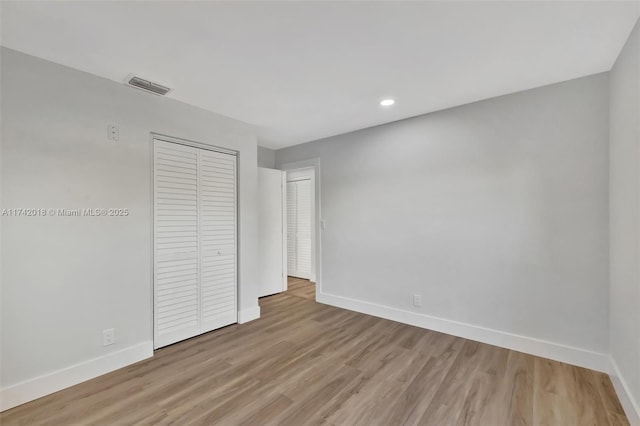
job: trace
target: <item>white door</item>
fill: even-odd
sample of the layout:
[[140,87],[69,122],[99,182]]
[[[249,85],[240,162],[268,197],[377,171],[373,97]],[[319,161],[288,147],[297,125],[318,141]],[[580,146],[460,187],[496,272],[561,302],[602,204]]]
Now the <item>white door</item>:
[[199,331],[199,313],[198,302],[199,298],[198,201],[198,186],[197,182],[198,150],[194,148],[160,141],[154,141],[154,336],[154,345],[160,347],[196,335]]
[[286,229],[287,237],[287,275],[291,276],[295,276],[296,272],[296,231],[297,227],[296,220],[296,186],[295,182],[287,182],[286,189],[286,199],[287,231]]
[[237,322],[236,263],[236,156],[219,153],[155,139],[154,144],[154,347],[158,348],[229,324]]
[[237,322],[237,272],[236,225],[237,218],[236,205],[236,156],[205,150],[199,150],[199,171],[200,239],[201,291],[200,295],[201,317],[201,333],[209,331]]
[[284,173],[278,170],[263,168],[258,168],[258,191],[259,195],[258,202],[259,238],[259,263],[260,297],[278,293],[286,290],[287,286],[284,262],[285,258],[284,224],[285,220],[284,203]]
[[311,232],[312,226],[311,203],[311,181],[307,179],[287,182],[287,265],[288,275],[301,278],[311,279],[311,262],[312,258],[311,245]]

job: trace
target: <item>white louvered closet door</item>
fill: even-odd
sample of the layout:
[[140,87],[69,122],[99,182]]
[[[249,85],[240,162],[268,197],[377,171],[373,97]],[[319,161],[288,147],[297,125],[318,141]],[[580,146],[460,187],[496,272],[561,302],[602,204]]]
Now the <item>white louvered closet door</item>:
[[236,295],[236,157],[160,140],[154,140],[154,346],[158,348],[233,323],[237,322]]
[[236,156],[209,151],[201,150],[199,171],[200,185],[200,205],[201,241],[200,245],[201,259],[201,302],[202,333],[237,322],[236,236]]
[[199,298],[198,235],[198,188],[197,177],[198,149],[156,140],[154,150],[154,270],[154,345],[159,347],[197,335],[199,331],[199,313],[198,302]]
[[296,223],[297,227],[296,232],[296,262],[297,276],[302,278],[311,279],[311,213],[310,180],[306,180],[301,180],[296,182]]
[[287,262],[288,275],[307,279],[311,279],[311,185],[310,180],[306,179],[305,180],[293,181],[287,183],[287,239],[288,243],[287,252],[288,257]]
[[297,230],[296,221],[296,182],[287,182],[287,251],[287,275],[292,276],[296,276],[296,228]]

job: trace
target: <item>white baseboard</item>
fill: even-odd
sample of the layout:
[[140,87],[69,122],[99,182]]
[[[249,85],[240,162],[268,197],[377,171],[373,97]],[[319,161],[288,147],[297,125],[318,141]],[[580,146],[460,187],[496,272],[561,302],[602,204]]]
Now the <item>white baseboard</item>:
[[260,318],[260,306],[255,306],[255,307],[242,310],[238,311],[238,323],[241,324],[249,322]]
[[146,341],[130,347],[79,363],[66,368],[12,385],[0,390],[0,411],[4,411],[14,407],[99,376],[153,356],[153,341]]
[[634,399],[634,398],[627,383],[621,373],[618,366],[613,357],[610,357],[611,372],[610,376],[616,392],[626,414],[631,426],[640,426],[640,402]]
[[609,355],[533,338],[445,319],[353,299],[320,292],[317,296],[318,302],[374,316],[440,332],[513,350],[563,362],[570,364],[608,373],[609,369]]

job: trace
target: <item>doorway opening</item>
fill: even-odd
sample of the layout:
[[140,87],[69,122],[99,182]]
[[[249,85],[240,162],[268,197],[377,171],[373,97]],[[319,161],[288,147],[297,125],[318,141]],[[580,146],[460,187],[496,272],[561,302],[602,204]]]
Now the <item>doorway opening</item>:
[[260,255],[259,269],[260,283],[259,297],[266,297],[284,292],[316,301],[321,292],[320,211],[319,159],[279,165],[279,169],[258,168],[259,249]]
[[286,269],[288,288],[288,292],[293,295],[315,300],[317,277],[317,234],[318,210],[316,204],[316,167],[302,167],[298,168],[285,169],[286,181],[286,241],[287,247],[286,254],[287,258]]

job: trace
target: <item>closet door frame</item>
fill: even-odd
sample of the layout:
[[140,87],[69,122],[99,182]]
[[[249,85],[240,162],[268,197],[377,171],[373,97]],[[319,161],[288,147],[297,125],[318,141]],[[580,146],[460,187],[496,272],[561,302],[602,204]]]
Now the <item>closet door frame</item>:
[[156,293],[155,285],[156,281],[155,270],[156,255],[155,250],[155,157],[155,140],[226,154],[236,157],[235,162],[235,181],[236,229],[235,235],[236,245],[235,249],[236,297],[236,323],[239,315],[240,286],[240,261],[239,257],[240,249],[240,199],[239,195],[240,181],[240,155],[239,151],[233,150],[218,146],[166,135],[160,133],[150,132],[150,165],[151,221],[150,231],[151,235],[151,260],[150,264],[151,276],[151,328],[154,344],[154,350],[166,345],[158,346],[156,339]]

